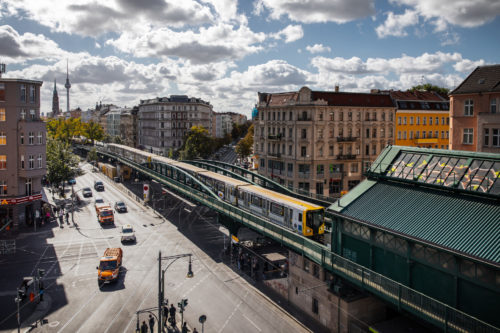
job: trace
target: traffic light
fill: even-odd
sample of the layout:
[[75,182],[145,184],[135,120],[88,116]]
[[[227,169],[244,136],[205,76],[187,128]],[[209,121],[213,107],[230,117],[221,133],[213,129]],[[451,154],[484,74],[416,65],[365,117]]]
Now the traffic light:
[[182,300],[183,304],[183,308],[185,308],[188,304],[188,299],[184,299]]

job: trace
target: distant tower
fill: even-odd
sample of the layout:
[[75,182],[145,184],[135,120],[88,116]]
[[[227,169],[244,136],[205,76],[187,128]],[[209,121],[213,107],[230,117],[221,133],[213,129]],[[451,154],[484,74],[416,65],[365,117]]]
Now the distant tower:
[[67,91],[67,112],[71,111],[70,110],[69,93],[69,91],[71,87],[71,85],[69,81],[69,71],[68,60],[67,63],[67,76],[66,80],[65,87]]
[[52,103],[52,116],[54,117],[58,115],[59,111],[59,100],[58,93],[56,87],[56,81],[54,78],[53,100]]
[[2,74],[6,72],[6,65],[2,63],[0,63],[0,79],[2,76]]

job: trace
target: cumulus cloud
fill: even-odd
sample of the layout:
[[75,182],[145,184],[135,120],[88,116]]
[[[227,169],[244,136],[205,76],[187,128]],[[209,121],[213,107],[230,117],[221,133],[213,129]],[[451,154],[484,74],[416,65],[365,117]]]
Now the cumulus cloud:
[[215,26],[211,26],[207,28],[202,28],[197,32],[191,30],[181,31],[176,31],[166,28],[154,30],[139,36],[135,34],[124,33],[116,40],[110,39],[105,43],[113,46],[120,51],[130,53],[137,57],[176,57],[184,59],[196,64],[215,62],[227,59],[240,59],[247,55],[260,51],[263,47],[258,44],[266,39],[265,33],[254,33],[247,26],[241,25],[236,29],[231,25],[222,23]]
[[262,14],[266,8],[270,13],[270,18],[278,20],[284,15],[293,21],[305,23],[319,23],[330,22],[343,23],[366,17],[375,14],[374,0],[311,0],[307,1],[297,0],[258,0],[254,6],[254,14]]
[[398,15],[392,12],[388,12],[386,20],[384,23],[376,28],[376,32],[379,38],[383,38],[389,36],[393,36],[402,37],[408,35],[404,28],[418,24],[418,15],[416,11],[409,10],[405,10],[404,14]]
[[320,70],[349,74],[360,74],[383,73],[393,72],[398,74],[403,73],[428,73],[443,70],[443,66],[448,63],[458,62],[462,60],[462,56],[458,53],[449,53],[437,52],[433,54],[425,53],[417,57],[413,57],[405,55],[398,58],[392,58],[388,59],[382,58],[369,58],[365,61],[357,57],[352,57],[348,59],[340,57],[333,58],[319,57],[312,58],[312,65]]
[[6,61],[10,63],[21,63],[26,61],[39,59],[48,60],[54,59],[65,55],[65,52],[58,47],[57,43],[40,34],[26,33],[20,35],[15,29],[8,25],[0,26],[0,56]]
[[327,46],[323,46],[323,44],[315,44],[312,46],[306,46],[306,50],[312,54],[328,52],[331,52],[331,48]]
[[[27,0],[22,1],[16,0],[3,0],[4,4],[12,15],[20,17],[26,17],[48,27],[53,31],[95,37],[111,32],[133,31],[140,32],[146,29],[162,26],[181,27],[187,25],[200,25],[215,21],[210,7],[193,0],[184,0],[180,1],[170,0],[146,0],[142,1],[130,0],[109,0],[105,2],[97,2],[93,0],[69,0],[59,3],[56,7],[51,1]],[[213,0],[215,10],[219,9],[224,10],[221,16],[226,16],[229,9],[225,5],[231,1]]]
[[500,15],[500,2],[489,0],[442,0],[438,1],[432,0],[390,0],[391,3],[396,4],[409,6],[421,16],[430,21],[435,25],[437,31],[444,31],[448,25],[454,25],[462,27],[476,27],[487,23],[493,20],[496,16]]
[[464,59],[460,61],[453,65],[453,67],[456,71],[464,73],[469,73],[473,70],[478,66],[483,66],[487,63],[484,60],[472,61],[468,59]]
[[271,35],[275,38],[278,39],[284,39],[286,44],[300,39],[304,36],[304,33],[301,25],[288,25],[287,27],[277,33]]

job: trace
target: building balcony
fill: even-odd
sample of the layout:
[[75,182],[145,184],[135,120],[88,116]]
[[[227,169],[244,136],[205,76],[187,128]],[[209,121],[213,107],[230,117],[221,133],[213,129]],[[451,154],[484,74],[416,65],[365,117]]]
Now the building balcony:
[[343,172],[330,172],[328,176],[328,178],[333,179],[339,180],[343,178]]
[[297,121],[310,121],[313,119],[310,117],[303,117],[299,116],[297,119]]
[[336,158],[338,160],[354,160],[356,159],[356,155],[348,154],[345,154],[341,155],[337,155]]
[[268,139],[273,140],[281,140],[282,138],[282,134],[280,133],[281,134],[273,135],[268,135]]
[[268,153],[268,156],[272,157],[281,158],[281,153]]
[[348,137],[340,136],[336,138],[337,140],[337,142],[353,142],[358,140],[360,138],[356,137],[352,137],[350,136]]
[[310,176],[310,172],[298,172],[298,178],[306,179],[310,178],[311,174]]
[[416,139],[413,141],[417,144],[423,144],[438,143],[438,138],[418,138],[420,139]]

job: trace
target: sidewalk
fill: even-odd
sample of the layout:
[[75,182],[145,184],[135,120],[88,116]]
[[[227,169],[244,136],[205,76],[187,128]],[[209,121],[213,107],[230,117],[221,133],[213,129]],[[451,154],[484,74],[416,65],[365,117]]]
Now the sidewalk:
[[[26,332],[30,332],[34,329],[44,324],[43,319],[50,309],[52,302],[50,295],[44,293],[44,300],[39,302],[35,307],[35,309],[31,315],[25,320],[21,324],[21,332],[25,333]],[[10,331],[13,333],[17,333],[17,329]]]

